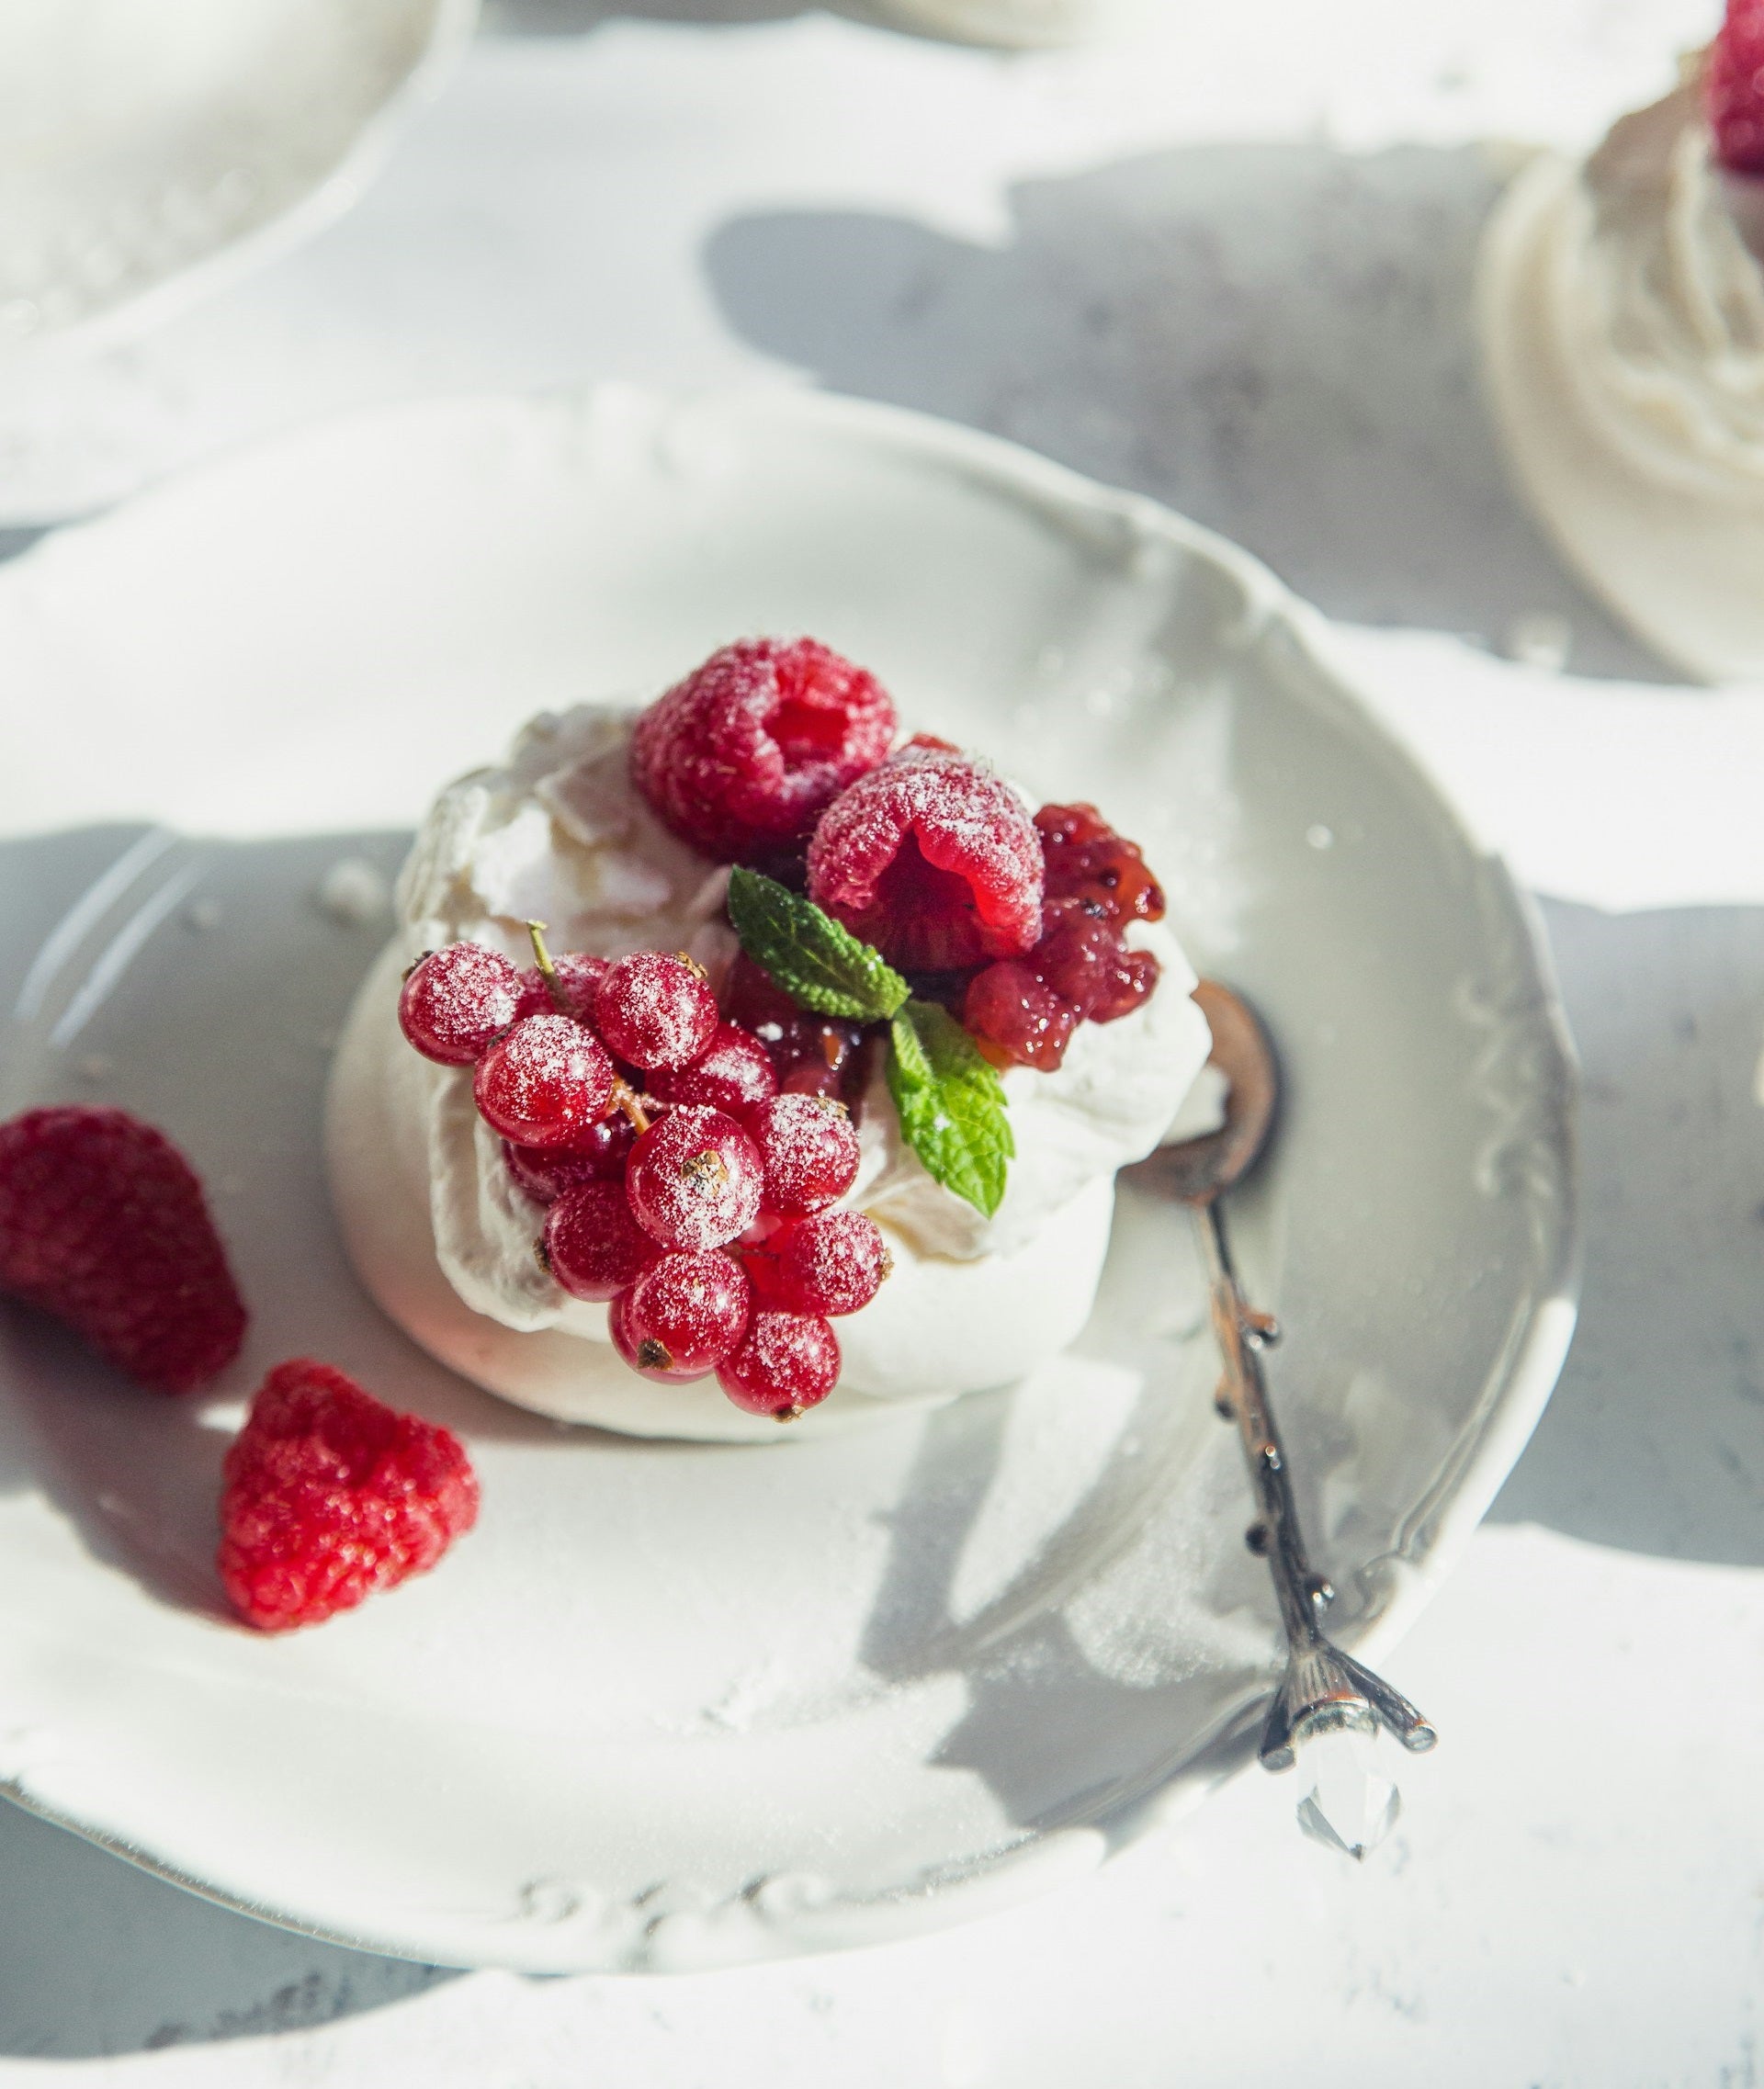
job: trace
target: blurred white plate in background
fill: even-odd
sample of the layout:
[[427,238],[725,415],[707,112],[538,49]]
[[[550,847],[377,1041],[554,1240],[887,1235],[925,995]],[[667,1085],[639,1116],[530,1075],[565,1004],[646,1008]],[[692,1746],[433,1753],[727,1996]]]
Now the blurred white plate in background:
[[477,0],[8,0],[0,9],[0,355],[80,330],[111,337],[162,316],[175,304],[313,231],[353,201],[378,165],[401,112],[435,84],[476,19]]

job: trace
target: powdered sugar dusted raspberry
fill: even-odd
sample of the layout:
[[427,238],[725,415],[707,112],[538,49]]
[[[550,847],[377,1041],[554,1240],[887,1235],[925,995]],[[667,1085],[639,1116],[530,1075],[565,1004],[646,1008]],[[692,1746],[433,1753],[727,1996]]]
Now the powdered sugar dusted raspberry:
[[684,1068],[709,1047],[719,1020],[716,1001],[700,967],[685,955],[642,950],[617,960],[602,977],[595,998],[595,1021],[610,1051],[628,1064],[647,1070]]
[[424,954],[403,982],[398,1013],[406,1038],[421,1054],[442,1064],[471,1064],[481,1057],[497,1035],[507,1029],[523,1011],[520,975],[507,956],[484,945],[466,941]]
[[762,1308],[752,1315],[743,1340],[718,1370],[718,1381],[729,1399],[743,1410],[783,1419],[818,1404],[832,1391],[842,1368],[838,1337],[824,1317]]
[[1017,795],[983,762],[937,746],[915,743],[855,782],[831,805],[816,828],[808,853],[808,895],[823,909],[910,971],[956,969],[1017,954],[1032,946],[1039,932],[1043,883],[1043,853],[1030,814]]
[[1707,54],[1703,81],[1704,100],[1718,158],[1730,171],[1764,176],[1764,0],[1728,0],[1724,21]]
[[269,1632],[315,1623],[435,1564],[454,1539],[473,1527],[479,1507],[479,1486],[463,1449],[448,1430],[385,1406],[340,1372],[312,1360],[299,1358],[273,1370],[255,1397],[246,1424],[225,1455],[219,1572],[230,1599],[247,1622]]
[[789,1093],[776,1097],[749,1118],[749,1127],[759,1149],[764,1169],[763,1205],[767,1211],[787,1215],[806,1215],[833,1203],[853,1186],[862,1157],[857,1133],[843,1104],[828,1096]]
[[704,1377],[731,1353],[745,1331],[750,1307],[749,1282],[740,1265],[727,1253],[711,1252],[665,1254],[653,1262],[628,1290],[619,1294],[608,1317],[615,1346],[630,1368],[653,1380],[678,1381]]
[[622,1182],[601,1181],[568,1190],[550,1206],[542,1237],[544,1261],[560,1285],[572,1296],[591,1301],[606,1301],[634,1282],[662,1252],[660,1246],[636,1223]]
[[787,849],[806,840],[818,815],[843,787],[885,756],[896,732],[893,702],[874,677],[813,639],[755,638],[723,648],[649,708],[638,721],[632,743],[632,779],[663,821],[684,839],[720,860],[742,860]]
[[831,1209],[805,1219],[780,1236],[775,1246],[777,1293],[780,1301],[800,1313],[835,1316],[853,1314],[870,1303],[892,1267],[891,1258],[878,1226],[865,1213]]
[[479,1112],[496,1132],[515,1144],[548,1148],[568,1146],[592,1124],[604,1117],[612,1102],[616,1077],[612,1062],[593,1034],[567,1016],[549,1014],[525,1018],[492,1045],[477,1067],[473,1092]]
[[686,1068],[653,1072],[647,1086],[660,1101],[712,1107],[743,1119],[776,1093],[777,1082],[771,1057],[763,1044],[754,1035],[732,1023],[719,1023],[707,1050]]
[[689,1105],[674,1108],[639,1137],[627,1173],[627,1188],[632,1210],[641,1226],[666,1248],[698,1251],[719,1248],[741,1235],[758,1216],[763,1169],[752,1140],[733,1119],[717,1110]]
[[238,1353],[247,1318],[198,1179],[176,1148],[158,1131],[116,1108],[65,1106],[34,1110],[0,1127],[0,1290],[66,1322],[115,1367],[143,1384],[170,1393],[188,1392],[209,1383]]

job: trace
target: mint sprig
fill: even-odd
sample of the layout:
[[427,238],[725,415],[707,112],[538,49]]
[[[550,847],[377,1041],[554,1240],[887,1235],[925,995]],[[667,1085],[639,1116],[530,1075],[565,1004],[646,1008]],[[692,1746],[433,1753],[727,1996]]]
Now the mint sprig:
[[730,874],[728,905],[730,920],[743,948],[784,992],[815,1013],[864,1022],[888,1020],[909,999],[909,984],[873,947],[854,935],[814,903],[764,875],[737,866]]
[[854,936],[813,902],[766,875],[738,866],[730,872],[728,906],[731,922],[745,952],[798,1004],[819,1014],[861,1022],[889,1022],[891,1040],[886,1076],[904,1137],[933,1179],[990,1218],[1001,1200],[1014,1145],[1000,1078],[963,1026],[940,1005],[910,999],[909,984],[875,948]]
[[969,1033],[941,1005],[912,999],[892,1017],[887,1078],[905,1137],[933,1178],[990,1218],[1003,1197],[1009,1162],[1015,1151],[1003,1092],[997,1072],[982,1056]]

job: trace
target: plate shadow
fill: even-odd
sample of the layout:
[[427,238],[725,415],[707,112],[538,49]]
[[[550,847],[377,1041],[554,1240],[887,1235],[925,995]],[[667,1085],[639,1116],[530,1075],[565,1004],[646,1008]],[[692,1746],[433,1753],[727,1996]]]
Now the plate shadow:
[[900,219],[852,212],[777,212],[736,218],[712,234],[704,259],[714,295],[738,334],[834,390],[922,410],[1005,435],[1105,481],[1153,495],[1246,546],[1329,615],[1362,622],[1443,627],[1502,648],[1520,621],[1541,614],[1567,619],[1577,671],[1658,680],[1667,672],[1564,569],[1510,491],[1481,398],[1470,317],[1476,241],[1501,184],[1482,152],[1405,146],[1362,157],[1312,143],[1217,143],[1161,152],[1012,189],[1011,237],[993,249]]
[[1567,1011],[1584,1065],[1581,1124],[1587,1259],[1578,1330],[1560,1382],[1536,1431],[1490,1512],[1495,1520],[1537,1522],[1598,1543],[1663,1557],[1764,1566],[1764,1112],[1756,1086],[1764,1037],[1764,908],[1722,907],[1611,915],[1558,901],[1544,906]]

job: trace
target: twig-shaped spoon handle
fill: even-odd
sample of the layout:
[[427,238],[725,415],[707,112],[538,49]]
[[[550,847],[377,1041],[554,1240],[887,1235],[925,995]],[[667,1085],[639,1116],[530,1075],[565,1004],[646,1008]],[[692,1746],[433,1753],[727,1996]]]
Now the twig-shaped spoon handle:
[[1381,1678],[1334,1646],[1320,1629],[1319,1612],[1335,1592],[1308,1564],[1285,1460],[1261,1369],[1261,1354],[1279,1336],[1273,1319],[1248,1304],[1235,1274],[1217,1203],[1211,1197],[1190,1203],[1208,1279],[1211,1315],[1224,1368],[1216,1401],[1223,1417],[1236,1420],[1260,1515],[1246,1535],[1250,1548],[1269,1561],[1287,1643],[1288,1665],[1265,1722],[1260,1746],[1261,1761],[1272,1771],[1292,1767],[1297,1742],[1338,1728],[1368,1731],[1381,1723],[1414,1753],[1431,1748],[1438,1734],[1415,1706]]

